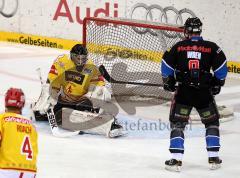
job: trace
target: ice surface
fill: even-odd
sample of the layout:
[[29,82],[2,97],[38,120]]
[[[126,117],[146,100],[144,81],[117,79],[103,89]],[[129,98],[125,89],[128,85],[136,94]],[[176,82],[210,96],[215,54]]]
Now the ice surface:
[[[240,108],[240,82],[236,78],[232,83],[228,82],[221,95],[217,96],[217,102],[225,104],[234,108],[236,113],[236,119],[221,124],[221,147],[220,155],[223,160],[223,164],[221,169],[214,171],[208,170],[207,157],[207,153],[205,149],[204,129],[203,125],[195,125],[189,126],[186,132],[185,150],[182,172],[178,173],[167,172],[164,168],[164,161],[171,157],[168,151],[169,141],[169,132],[167,120],[168,111],[158,111],[159,106],[139,107],[135,110],[139,113],[129,117],[120,107],[120,114],[117,116],[125,128],[129,132],[127,136],[116,139],[110,139],[97,135],[79,135],[69,138],[57,138],[52,136],[47,122],[40,122],[36,123],[39,133],[38,178],[125,178],[129,177],[134,178],[153,178],[160,177],[179,178],[177,177],[192,178],[204,177],[213,178],[240,178],[240,157],[239,150],[240,144],[239,140],[240,134],[240,121],[238,113]],[[37,99],[40,93],[40,84],[36,70],[39,66],[42,70],[43,78],[46,78],[49,69],[52,62],[58,55],[67,52],[58,50],[5,43],[0,43],[0,101],[0,110],[4,109],[3,95],[9,87],[21,87],[25,92],[27,99],[27,105],[24,109],[24,115],[30,115],[29,107],[29,103]]]

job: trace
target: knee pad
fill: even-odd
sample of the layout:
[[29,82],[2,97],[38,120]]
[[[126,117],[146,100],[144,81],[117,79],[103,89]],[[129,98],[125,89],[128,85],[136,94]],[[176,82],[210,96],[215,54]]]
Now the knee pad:
[[180,137],[184,139],[184,134],[183,129],[179,128],[175,128],[173,129],[172,130],[170,136],[170,138]]
[[206,136],[211,135],[220,137],[218,136],[220,136],[219,127],[217,126],[212,125],[212,126],[207,127],[206,130]]
[[209,107],[202,109],[197,109],[198,112],[201,118],[202,123],[205,124],[214,122],[219,120],[220,116],[216,105],[215,103],[211,103],[209,106]]
[[188,121],[180,121],[176,122],[170,122],[170,127],[172,130],[175,129],[179,129],[184,130],[186,126],[188,123]]
[[210,151],[219,151],[220,147],[220,138],[219,127],[217,126],[210,126],[206,128],[206,142],[207,150]]
[[219,127],[220,123],[219,124],[219,119],[211,122],[209,122],[204,124],[206,129],[213,126]]
[[180,122],[183,123],[188,123],[190,113],[192,109],[192,106],[184,105],[176,103],[176,104],[173,105],[171,109],[170,116],[170,121],[174,123]]

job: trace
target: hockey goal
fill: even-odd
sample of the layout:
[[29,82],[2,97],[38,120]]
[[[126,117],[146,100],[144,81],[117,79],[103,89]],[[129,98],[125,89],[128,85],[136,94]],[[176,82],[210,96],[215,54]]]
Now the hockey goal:
[[[88,18],[85,18],[83,24],[83,42],[89,50],[89,58],[92,59],[97,66],[104,65],[111,77],[118,81],[122,81],[123,83],[107,83],[108,88],[114,96],[124,100],[135,100],[139,101],[142,100],[156,103],[163,103],[167,102],[172,98],[172,94],[163,90],[163,88],[155,85],[162,85],[162,82],[160,70],[160,62],[165,51],[170,48],[179,41],[184,38],[183,29],[178,26],[166,24],[161,24],[153,22],[136,20],[111,18],[97,18],[92,17]],[[126,84],[129,82],[133,82],[130,84]],[[135,82],[136,84],[131,84]]]
[[[132,81],[140,83],[162,84],[162,81],[160,71],[160,62],[164,51],[171,47],[182,38],[182,32],[183,30],[176,26],[162,25],[156,23],[143,21],[137,21],[122,19],[96,18],[85,18],[83,26],[83,42],[88,48],[90,57],[96,65],[104,65],[109,74],[116,80],[120,80],[125,82]],[[113,95],[118,96],[139,96],[161,98],[169,100],[171,98],[171,94],[162,90],[163,87],[149,86],[138,84],[139,85],[125,84],[107,84]]]

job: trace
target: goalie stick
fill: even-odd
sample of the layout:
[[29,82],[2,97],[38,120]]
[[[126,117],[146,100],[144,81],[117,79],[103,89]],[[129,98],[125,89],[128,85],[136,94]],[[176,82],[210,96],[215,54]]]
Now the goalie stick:
[[[41,74],[41,68],[37,68],[36,70],[41,84],[41,91],[40,95],[38,99],[35,103],[35,104],[38,103],[43,94],[43,84],[44,86],[43,80]],[[31,104],[30,106],[32,110],[33,106],[33,105]]]
[[[61,133],[60,131],[56,121],[55,115],[53,111],[53,106],[50,106],[47,112],[47,115],[48,119],[52,134],[57,137],[69,137],[73,136],[78,135],[80,131],[75,131],[75,132],[64,130],[62,129]],[[41,69],[39,67],[37,70],[39,78],[41,83],[41,84],[42,89],[44,84],[41,73]],[[51,97],[50,95],[49,97]],[[42,95],[42,92],[41,93]]]
[[47,115],[51,130],[53,135],[57,137],[69,137],[73,136],[78,135],[80,131],[70,132],[72,131],[63,130],[63,128],[61,133],[60,131],[56,121],[55,115],[53,111],[53,106],[50,106],[50,107],[47,112]]
[[138,85],[149,86],[163,87],[163,84],[159,84],[145,83],[138,82],[124,81],[120,81],[116,80],[110,76],[106,69],[103,65],[100,65],[99,68],[100,73],[101,73],[106,80],[111,83],[126,84]]

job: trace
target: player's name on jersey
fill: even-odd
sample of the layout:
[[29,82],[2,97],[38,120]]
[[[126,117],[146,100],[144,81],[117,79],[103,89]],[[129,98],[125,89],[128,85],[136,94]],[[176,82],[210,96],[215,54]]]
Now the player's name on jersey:
[[33,133],[32,132],[32,127],[30,126],[17,125],[17,132],[21,132],[29,134]]

